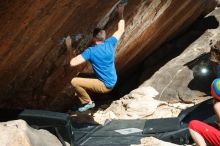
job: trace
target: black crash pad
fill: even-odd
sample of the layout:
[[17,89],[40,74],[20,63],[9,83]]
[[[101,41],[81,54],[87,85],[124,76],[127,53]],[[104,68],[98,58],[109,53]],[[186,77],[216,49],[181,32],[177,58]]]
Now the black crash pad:
[[162,133],[166,132],[175,131],[179,129],[180,129],[181,123],[178,118],[164,118],[160,119],[152,119],[146,120],[145,126],[144,127],[143,134],[149,134]]

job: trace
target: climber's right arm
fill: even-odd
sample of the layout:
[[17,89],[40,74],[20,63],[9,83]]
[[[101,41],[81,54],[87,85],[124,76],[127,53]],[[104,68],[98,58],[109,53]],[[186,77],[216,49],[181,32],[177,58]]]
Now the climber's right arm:
[[118,28],[117,31],[112,35],[118,40],[119,40],[123,34],[125,30],[125,20],[123,18],[124,6],[120,4],[117,6],[117,8],[118,14],[120,18],[120,20],[118,24]]
[[119,40],[123,34],[125,30],[125,20],[121,19],[118,24],[118,30],[112,35],[118,40]]

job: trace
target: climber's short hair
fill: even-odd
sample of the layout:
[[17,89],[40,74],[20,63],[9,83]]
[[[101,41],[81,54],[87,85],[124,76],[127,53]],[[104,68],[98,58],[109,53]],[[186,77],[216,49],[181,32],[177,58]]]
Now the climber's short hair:
[[106,33],[104,29],[99,28],[95,28],[93,32],[93,39],[94,37],[96,41],[104,41],[106,38]]

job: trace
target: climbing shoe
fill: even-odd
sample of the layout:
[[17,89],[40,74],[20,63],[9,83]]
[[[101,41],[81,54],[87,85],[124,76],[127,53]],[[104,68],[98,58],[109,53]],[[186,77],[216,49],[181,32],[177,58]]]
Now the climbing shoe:
[[83,105],[82,107],[78,108],[79,113],[80,112],[83,112],[87,110],[95,107],[95,103],[94,102],[92,103],[88,103]]

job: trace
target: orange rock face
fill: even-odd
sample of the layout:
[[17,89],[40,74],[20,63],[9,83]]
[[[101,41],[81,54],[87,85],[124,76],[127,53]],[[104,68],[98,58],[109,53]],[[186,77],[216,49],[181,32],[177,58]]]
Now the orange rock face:
[[[75,102],[72,98],[73,93],[70,83],[71,78],[75,76],[78,72],[91,72],[88,66],[84,64],[76,68],[69,68],[69,53],[62,44],[63,38],[70,34],[82,33],[85,37],[75,45],[74,55],[78,54],[88,46],[92,31],[97,26],[104,26],[110,35],[114,32],[117,26],[117,20],[112,20],[107,17],[112,8],[117,2],[116,0],[106,1],[95,0],[91,1],[87,0],[60,0],[56,1],[50,0],[32,0],[28,1],[22,0],[17,1],[1,1],[0,4],[0,68],[0,102],[1,107],[13,107],[22,108],[26,107],[59,110],[67,108]],[[136,0],[130,0],[125,12],[126,27],[126,31],[117,48],[116,55],[116,65],[120,75],[140,62],[154,50],[164,42],[177,34],[192,23],[197,18],[213,9],[217,3],[213,0],[148,0],[144,1]],[[109,20],[109,24],[105,24]]]

